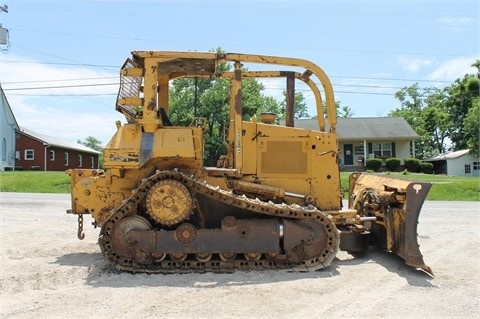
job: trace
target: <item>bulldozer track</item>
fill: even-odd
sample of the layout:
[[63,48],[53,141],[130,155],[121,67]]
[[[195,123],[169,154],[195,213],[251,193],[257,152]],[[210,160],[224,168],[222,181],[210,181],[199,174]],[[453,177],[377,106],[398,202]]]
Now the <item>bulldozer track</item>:
[[[282,269],[298,271],[314,271],[328,266],[338,251],[340,238],[339,233],[331,217],[319,210],[313,206],[307,206],[279,204],[259,200],[237,195],[230,191],[226,191],[202,181],[197,180],[194,176],[189,176],[177,170],[157,171],[151,176],[142,180],[140,184],[129,197],[124,200],[121,205],[113,210],[102,226],[99,237],[99,244],[104,255],[114,264],[117,269],[131,272],[158,273],[220,272],[232,272],[238,270],[253,270]],[[158,182],[167,179],[177,180],[186,186],[195,198],[195,194],[202,194],[220,202],[256,213],[284,219],[297,220],[310,220],[322,225],[327,237],[325,247],[320,255],[313,259],[303,260],[299,263],[285,262],[278,262],[263,254],[259,260],[251,261],[238,257],[230,261],[221,260],[216,253],[210,260],[203,262],[193,259],[178,261],[168,257],[161,261],[156,261],[146,264],[138,264],[135,259],[120,255],[113,247],[111,235],[112,231],[118,222],[127,217],[137,215],[137,209],[146,196],[150,188]],[[195,203],[193,209],[198,209]]]

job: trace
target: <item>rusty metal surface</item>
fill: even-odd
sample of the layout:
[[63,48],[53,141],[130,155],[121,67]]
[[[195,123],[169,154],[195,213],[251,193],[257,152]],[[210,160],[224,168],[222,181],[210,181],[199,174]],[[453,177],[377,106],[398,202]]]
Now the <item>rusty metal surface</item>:
[[280,245],[279,228],[279,219],[254,220],[234,220],[235,225],[230,227],[223,227],[220,229],[196,229],[193,233],[192,229],[182,231],[187,234],[187,240],[178,236],[178,229],[181,229],[184,224],[180,225],[176,230],[153,231],[147,230],[130,231],[124,235],[128,236],[129,242],[136,242],[140,248],[150,252],[159,253],[174,253],[178,252],[190,254],[203,253],[248,253],[252,252],[267,253],[278,253]]
[[172,180],[164,180],[156,183],[149,191],[146,197],[146,203],[147,211],[154,220],[163,225],[174,225],[187,218],[191,211],[193,202],[192,198],[187,188],[179,182]]
[[[72,176],[72,211],[79,214],[78,237],[83,237],[83,213],[91,213],[98,225],[102,225],[99,242],[103,253],[118,269],[136,272],[169,273],[199,271],[221,271],[284,268],[315,270],[328,266],[335,256],[342,238],[341,248],[350,251],[365,251],[371,241],[404,258],[406,263],[432,273],[424,262],[415,236],[421,207],[430,187],[428,183],[410,182],[377,175],[353,173],[350,180],[349,210],[341,210],[341,193],[337,161],[336,110],[332,86],[325,72],[312,62],[301,59],[248,54],[153,51],[134,51],[122,68],[117,106],[131,124],[125,125],[117,124],[117,132],[105,151],[105,166],[110,171],[100,176]],[[228,135],[225,144],[229,153],[221,157],[216,168],[203,168],[204,144],[203,127],[188,128],[172,127],[169,118],[169,81],[180,78],[225,78],[230,84]],[[243,77],[281,77],[286,79],[286,126],[262,123],[243,121],[242,82]],[[302,81],[309,86],[315,99],[320,132],[294,128],[295,79]],[[245,63],[259,63],[264,70],[254,71],[243,70]],[[221,72],[219,65],[233,63],[234,71]],[[289,70],[274,71],[278,66],[300,68],[299,72]],[[318,79],[321,85],[322,95],[316,83]],[[267,65],[276,65],[271,71]]]
[[[160,171],[149,178],[144,180],[135,193],[118,208],[114,210],[102,227],[99,242],[103,253],[118,269],[135,272],[164,273],[203,271],[223,272],[223,271],[284,268],[307,271],[320,269],[329,265],[335,256],[339,245],[339,234],[331,218],[313,207],[301,207],[297,205],[281,205],[254,200],[218,189],[176,171]],[[166,179],[181,182],[194,194],[200,193],[215,200],[232,206],[248,210],[266,218],[239,220],[228,216],[223,219],[221,229],[196,229],[192,226],[182,226],[170,231],[166,230],[156,231],[152,229],[141,219],[137,219],[137,208],[152,187],[158,182]]]
[[350,176],[349,195],[349,208],[356,210],[360,217],[375,217],[375,226],[371,229],[373,233],[372,238],[376,240],[375,245],[381,246],[403,258],[406,264],[423,270],[433,275],[432,269],[424,262],[417,239],[417,226],[422,206],[431,187],[430,183],[390,178],[386,176],[364,173],[354,173]]

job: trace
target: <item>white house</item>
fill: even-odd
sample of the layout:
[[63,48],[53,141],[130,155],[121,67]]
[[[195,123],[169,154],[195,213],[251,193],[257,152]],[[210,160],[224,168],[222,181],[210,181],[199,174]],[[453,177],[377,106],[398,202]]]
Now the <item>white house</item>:
[[0,114],[0,140],[1,144],[0,165],[0,171],[10,170],[14,170],[15,166],[16,132],[19,128],[13,113],[2,88],[0,84],[0,100],[2,111]]
[[431,162],[434,166],[434,174],[444,174],[458,176],[480,176],[480,159],[476,157],[469,153],[469,150],[458,150],[460,151],[449,152],[438,155],[429,159],[423,160],[426,162]]
[[[403,117],[363,117],[359,118],[337,118],[337,131],[339,151],[339,159],[346,170],[349,168],[355,169],[364,165],[367,158],[379,158],[384,159],[392,157],[398,158],[402,160],[406,158],[415,158],[415,154],[413,153],[415,140],[418,138],[418,135],[407,122]],[[294,121],[296,127],[318,130],[318,121],[315,119],[298,119]]]

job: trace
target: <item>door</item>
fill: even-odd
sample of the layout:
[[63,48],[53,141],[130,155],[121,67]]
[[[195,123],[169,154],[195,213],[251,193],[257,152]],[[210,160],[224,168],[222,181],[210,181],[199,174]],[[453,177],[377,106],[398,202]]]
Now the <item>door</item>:
[[344,144],[344,165],[353,165],[353,144]]

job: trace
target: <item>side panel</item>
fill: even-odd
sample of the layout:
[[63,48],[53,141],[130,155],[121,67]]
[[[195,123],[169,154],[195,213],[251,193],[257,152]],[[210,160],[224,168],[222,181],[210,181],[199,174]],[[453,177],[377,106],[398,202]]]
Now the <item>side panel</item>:
[[[117,168],[134,169],[146,167],[153,160],[158,161],[158,159],[176,159],[174,162],[180,166],[200,167],[203,160],[203,140],[201,129],[192,127],[177,127],[159,128],[154,132],[142,132],[141,126],[134,124],[127,124],[118,128],[118,130],[112,139],[107,145],[104,151],[104,166],[107,168]],[[188,161],[188,165],[183,164]]]
[[115,170],[110,170],[106,172],[102,170],[75,169],[70,172],[71,180],[71,189],[72,208],[71,213],[78,214],[90,213],[100,226],[110,213],[112,209],[119,206],[124,199],[131,195],[131,190],[135,188],[138,184],[141,178],[145,176],[146,172],[139,170],[128,170],[126,176],[121,177],[119,173]]
[[[257,175],[261,182],[266,185],[280,187],[289,192],[303,195],[306,197],[301,201],[313,204],[322,210],[336,210],[341,208],[340,178],[337,161],[337,143],[335,134],[280,126],[265,125],[259,124],[257,129],[258,133],[257,142],[258,146],[257,157]],[[298,202],[298,199],[287,198],[287,202]]]
[[195,152],[192,129],[188,128],[169,128],[167,129],[158,129],[155,133],[153,144],[153,158],[167,157],[190,158],[195,158]]
[[299,137],[267,137],[269,138],[260,137],[258,141],[258,149],[257,160],[259,164],[258,167],[258,177],[265,177],[282,176],[294,178],[307,178],[310,174],[310,162],[308,158],[309,156],[307,147],[308,143],[308,139]]
[[257,168],[256,169],[257,159],[257,140],[258,136],[257,135],[256,122],[242,122],[243,132],[243,136],[242,140],[243,150],[242,154],[243,158],[243,166],[242,173],[247,175],[252,174],[256,174]]
[[119,126],[117,132],[106,146],[104,150],[104,167],[109,168],[138,168],[140,155],[139,152],[142,136],[142,129],[140,125],[132,124],[128,124],[123,126]]

